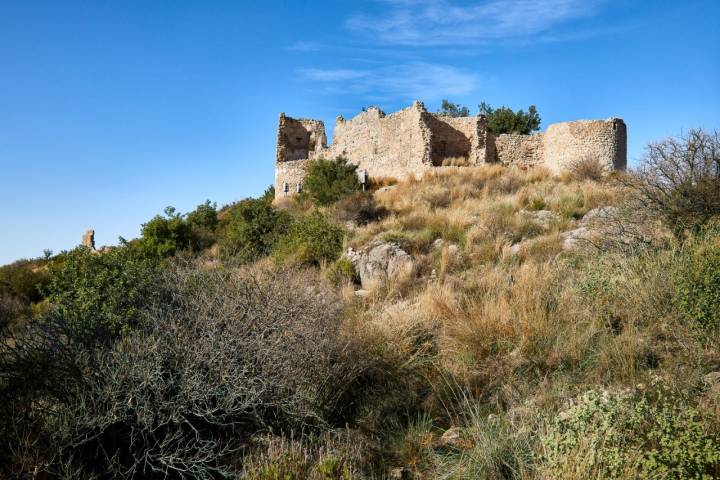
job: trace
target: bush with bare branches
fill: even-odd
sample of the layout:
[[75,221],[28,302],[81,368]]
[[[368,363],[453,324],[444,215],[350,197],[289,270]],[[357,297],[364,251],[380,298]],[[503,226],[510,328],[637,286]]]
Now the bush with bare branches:
[[600,181],[607,172],[605,170],[600,162],[596,158],[588,156],[581,157],[570,163],[569,168],[569,172],[572,178],[579,181],[586,180]]
[[640,166],[626,177],[626,183],[636,194],[638,202],[664,220],[677,236],[681,236],[687,231],[696,231],[720,213],[720,131],[707,132],[701,129],[693,129],[686,134],[676,138],[670,138],[648,145]]
[[56,327],[55,335],[30,332],[0,352],[0,378],[26,377],[28,364],[40,367],[34,359],[47,350],[63,351],[61,364],[68,366],[62,382],[58,371],[51,375],[53,384],[39,381],[15,397],[32,417],[46,450],[42,468],[54,474],[90,478],[96,476],[118,478],[215,478],[235,474],[235,464],[253,434],[265,431],[277,432],[310,431],[347,423],[373,381],[370,377],[379,371],[374,359],[361,353],[339,330],[340,303],[334,295],[308,276],[314,275],[308,271],[261,272],[181,269],[169,273],[168,284],[173,285],[172,301],[152,313],[152,326],[121,338],[113,346],[94,349],[73,347],[79,344],[62,333],[62,316],[45,323]]

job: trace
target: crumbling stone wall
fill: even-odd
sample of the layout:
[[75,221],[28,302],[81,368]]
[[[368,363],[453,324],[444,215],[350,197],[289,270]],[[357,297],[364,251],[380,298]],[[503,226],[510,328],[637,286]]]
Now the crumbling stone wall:
[[318,152],[325,148],[327,143],[323,121],[308,119],[295,119],[288,117],[281,113],[278,131],[277,147],[276,152],[276,161],[279,162],[307,159],[312,157]]
[[608,170],[624,169],[626,165],[626,126],[621,119],[598,120],[570,122],[550,125],[546,132],[529,135],[502,135],[494,136],[487,131],[487,119],[483,116],[453,118],[427,112],[422,102],[415,102],[409,107],[389,115],[376,107],[371,107],[349,120],[337,117],[332,145],[328,146],[323,121],[307,119],[294,119],[281,114],[278,131],[275,179],[276,199],[302,191],[302,182],[309,161],[321,157],[330,159],[342,156],[372,177],[404,177],[421,174],[425,171],[442,165],[446,158],[463,157],[471,165],[494,162],[525,167],[544,165],[555,173],[568,168],[577,160],[591,158],[597,160]]
[[539,133],[530,135],[510,134],[501,134],[494,138],[496,160],[506,165],[517,165],[521,167],[529,167],[543,164],[544,145],[543,144],[543,135]]
[[581,160],[590,159],[598,161],[606,171],[625,170],[627,161],[627,135],[626,126],[622,119],[612,118],[607,120],[586,120],[553,124],[549,126],[544,136],[544,164],[552,173],[557,173],[572,166],[576,162]]
[[307,171],[307,166],[310,160],[305,159],[303,160],[296,160],[280,162],[276,163],[275,176],[275,199],[293,195],[302,191],[302,183]]
[[327,158],[334,158],[338,156],[344,156],[361,170],[366,170],[370,177],[393,177],[402,178],[410,174],[422,172],[429,163],[429,131],[423,121],[424,106],[416,101],[412,106],[389,115],[376,107],[371,107],[350,120],[346,120],[341,117],[337,119],[334,132],[333,145],[322,154]]
[[94,241],[95,232],[92,228],[86,231],[86,232],[82,237],[81,245],[94,251],[95,249],[95,239]]

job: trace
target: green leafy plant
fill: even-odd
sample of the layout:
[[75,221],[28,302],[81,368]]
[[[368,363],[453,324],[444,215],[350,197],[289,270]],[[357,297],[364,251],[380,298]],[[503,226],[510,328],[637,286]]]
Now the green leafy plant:
[[100,331],[110,339],[130,331],[143,323],[145,310],[162,296],[158,283],[160,268],[157,260],[147,255],[144,249],[129,245],[113,249],[103,254],[96,254],[82,246],[67,253],[62,262],[50,268],[52,277],[48,287],[48,299],[60,313],[79,329]]
[[280,240],[274,253],[276,260],[283,262],[317,265],[337,259],[342,250],[343,230],[339,227],[330,223],[320,212],[315,211],[309,215],[301,218],[291,224],[287,233]]
[[29,303],[41,301],[44,297],[43,291],[50,278],[46,266],[48,260],[19,260],[11,264],[0,267],[0,293],[11,295],[24,302]]
[[437,113],[444,116],[455,117],[466,117],[470,115],[470,112],[468,107],[453,103],[446,99],[443,99],[442,102],[441,107],[439,108]]
[[227,258],[236,258],[242,261],[251,261],[269,254],[275,246],[278,240],[286,231],[291,221],[291,217],[286,212],[277,210],[272,206],[269,199],[264,197],[259,199],[249,199],[243,200],[229,207],[224,214],[220,230],[219,241],[222,257]]
[[349,282],[359,283],[359,276],[349,259],[345,258],[341,258],[331,264],[326,273],[327,278],[332,284],[337,285]]
[[217,205],[207,200],[205,203],[198,205],[195,210],[187,214],[186,221],[190,229],[190,246],[192,250],[197,252],[209,247],[214,243],[215,237],[215,233],[218,223]]
[[680,262],[677,286],[676,302],[685,317],[704,328],[717,329],[720,325],[720,237],[709,229],[700,239],[687,244],[687,251]]
[[495,109],[485,102],[481,102],[479,106],[479,114],[487,116],[488,130],[492,133],[496,135],[507,133],[520,134],[527,134],[539,130],[541,121],[539,114],[535,106],[531,105],[526,113],[521,109],[515,112],[510,108],[505,106]]
[[709,430],[697,411],[680,395],[674,395],[660,385],[653,393],[627,392],[615,393],[591,391],[581,396],[567,409],[550,421],[545,433],[541,436],[542,450],[540,467],[549,478],[565,478],[565,474],[572,471],[581,478],[674,478],[711,479],[720,474],[720,442]]
[[175,209],[174,207],[167,207],[164,212],[165,216],[157,215],[142,226],[140,244],[149,254],[162,258],[172,256],[179,250],[189,247],[191,235],[191,230],[189,225]]
[[310,162],[307,169],[307,174],[303,181],[303,195],[312,199],[317,205],[328,205],[343,197],[361,189],[356,171],[357,167],[348,163],[346,158],[340,156],[334,160],[317,159]]

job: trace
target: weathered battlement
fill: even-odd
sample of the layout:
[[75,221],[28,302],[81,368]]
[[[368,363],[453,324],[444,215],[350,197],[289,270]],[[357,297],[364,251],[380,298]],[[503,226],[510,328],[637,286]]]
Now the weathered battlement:
[[495,136],[487,131],[487,118],[481,115],[469,117],[450,117],[428,112],[422,102],[416,101],[411,106],[389,115],[376,107],[370,107],[348,121],[340,116],[336,120],[332,145],[328,146],[323,121],[308,119],[294,119],[280,114],[276,155],[275,186],[277,198],[300,192],[307,164],[311,159],[345,157],[371,177],[389,177],[402,178],[449,164],[477,165],[496,162],[523,167],[545,166],[555,174],[567,168],[577,161],[589,158],[596,160],[608,170],[624,169],[626,165],[626,126],[621,118],[551,124],[546,132],[527,135],[503,134]]

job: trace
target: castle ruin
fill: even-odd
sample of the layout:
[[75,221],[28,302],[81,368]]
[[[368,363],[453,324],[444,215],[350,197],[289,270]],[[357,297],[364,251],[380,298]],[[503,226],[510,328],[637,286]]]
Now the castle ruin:
[[364,175],[371,177],[392,177],[400,179],[412,175],[418,175],[430,169],[442,167],[450,162],[466,165],[478,165],[497,162],[522,167],[544,166],[554,173],[558,173],[580,160],[591,159],[599,162],[606,171],[621,170],[626,168],[627,133],[625,123],[619,117],[602,120],[585,120],[552,124],[544,132],[527,135],[511,134],[494,135],[488,131],[486,116],[452,117],[427,112],[422,102],[416,101],[409,107],[389,115],[376,107],[371,107],[349,120],[338,117],[335,124],[333,143],[328,147],[323,121],[308,119],[295,119],[280,113],[276,154],[275,185],[276,199],[301,192],[308,161],[319,158],[333,159],[342,155]]

